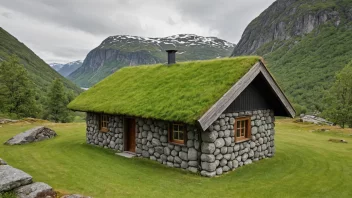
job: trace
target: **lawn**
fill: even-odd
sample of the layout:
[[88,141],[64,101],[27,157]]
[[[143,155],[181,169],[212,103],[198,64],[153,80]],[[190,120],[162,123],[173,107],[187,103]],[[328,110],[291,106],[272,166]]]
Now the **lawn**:
[[[114,155],[114,152],[104,149],[85,144],[85,123],[61,124],[43,123],[57,131],[58,135],[55,139],[22,146],[7,146],[0,144],[0,157],[6,160],[11,165],[27,172],[33,176],[35,181],[46,182],[57,190],[64,193],[79,193],[92,196],[96,198],[129,197],[238,197],[352,197],[352,130],[339,130],[334,127],[321,127],[313,125],[295,123],[288,119],[278,119],[276,129],[276,141],[277,151],[274,158],[263,160],[236,170],[220,177],[212,178],[206,178],[180,170],[169,168],[146,159],[128,159]],[[0,130],[0,142],[4,142],[12,136],[38,124],[23,124],[1,125]],[[350,143],[346,144],[329,142],[328,138],[343,138]],[[329,132],[314,132],[320,128],[330,128]]]

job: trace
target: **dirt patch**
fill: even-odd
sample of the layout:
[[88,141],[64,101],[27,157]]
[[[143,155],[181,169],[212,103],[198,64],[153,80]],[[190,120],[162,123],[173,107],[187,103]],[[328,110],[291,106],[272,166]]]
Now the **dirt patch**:
[[329,139],[328,141],[336,143],[349,143],[345,140],[341,139]]

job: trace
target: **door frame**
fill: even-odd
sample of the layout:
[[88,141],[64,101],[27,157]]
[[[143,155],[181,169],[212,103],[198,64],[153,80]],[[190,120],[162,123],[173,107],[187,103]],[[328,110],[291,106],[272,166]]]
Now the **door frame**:
[[[129,122],[134,121],[134,123],[136,123],[136,119],[133,117],[124,117],[124,136],[123,134],[124,140],[124,151],[135,153],[135,150],[134,152],[129,150],[129,146],[131,139],[130,133]],[[134,141],[136,146],[136,136],[137,138],[136,132],[137,134],[136,129],[136,124],[134,124],[134,128],[135,136]]]

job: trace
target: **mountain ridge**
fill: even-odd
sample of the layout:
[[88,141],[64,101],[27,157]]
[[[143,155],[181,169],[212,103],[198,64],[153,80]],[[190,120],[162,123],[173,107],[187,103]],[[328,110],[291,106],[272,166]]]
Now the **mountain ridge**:
[[81,67],[67,77],[77,84],[82,87],[89,87],[100,81],[102,79],[123,67],[145,64],[153,64],[166,62],[166,55],[165,50],[170,49],[177,49],[177,61],[200,60],[229,56],[234,48],[235,44],[226,41],[215,37],[205,37],[192,34],[179,34],[166,37],[155,38],[149,37],[143,37],[127,35],[121,35],[111,36],[102,41],[100,45],[89,52]]
[[66,77],[77,69],[81,66],[82,66],[83,62],[82,60],[78,60],[76,61],[72,61],[64,64],[56,63],[49,63],[50,66],[63,76]]

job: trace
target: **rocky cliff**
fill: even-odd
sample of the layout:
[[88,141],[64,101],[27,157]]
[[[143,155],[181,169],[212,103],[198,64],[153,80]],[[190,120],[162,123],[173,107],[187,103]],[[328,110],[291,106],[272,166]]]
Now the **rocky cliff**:
[[301,36],[311,33],[316,28],[324,24],[331,24],[337,27],[343,22],[343,23],[347,20],[352,20],[352,10],[344,7],[349,1],[337,0],[279,0],[275,2],[248,25],[244,32],[240,41],[234,50],[231,56],[235,56],[247,54],[255,54],[257,49],[272,41],[282,41],[291,39],[292,37]]
[[232,56],[255,54],[263,56],[267,62],[267,65],[295,105],[299,109],[317,110],[321,111],[324,107],[323,100],[325,90],[329,89],[331,84],[334,80],[335,73],[343,68],[352,58],[352,0],[277,0],[248,25],[244,32],[240,41],[233,51]]
[[235,45],[224,40],[214,37],[204,37],[191,34],[181,34],[162,38],[147,38],[135,36],[121,35],[108,37],[96,48],[91,51],[85,59],[82,66],[67,77],[82,87],[89,87],[93,85],[122,67],[147,64],[164,63],[167,57],[165,50],[170,49],[177,49],[177,61],[198,60],[210,59],[220,57],[225,57],[230,55]]

